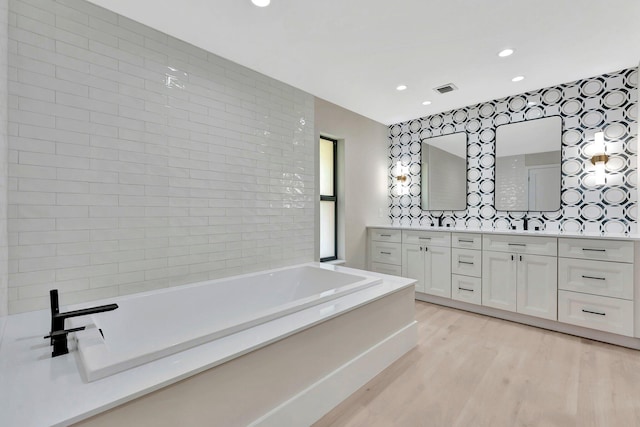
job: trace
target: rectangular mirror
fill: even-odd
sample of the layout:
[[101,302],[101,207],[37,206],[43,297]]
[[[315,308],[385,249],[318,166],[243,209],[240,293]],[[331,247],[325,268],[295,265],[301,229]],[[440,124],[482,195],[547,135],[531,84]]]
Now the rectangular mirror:
[[501,211],[555,211],[560,209],[561,179],[561,147],[562,119],[558,116],[544,118],[498,126],[496,130],[495,198],[495,209]]
[[423,210],[466,210],[467,190],[467,140],[466,133],[456,133],[422,140],[421,155],[421,206]]

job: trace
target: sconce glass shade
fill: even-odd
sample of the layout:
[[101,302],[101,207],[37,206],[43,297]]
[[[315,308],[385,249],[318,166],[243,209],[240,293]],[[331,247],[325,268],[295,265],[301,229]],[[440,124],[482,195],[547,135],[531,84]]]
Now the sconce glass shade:
[[598,185],[603,185],[606,183],[605,172],[605,162],[603,161],[597,161],[599,162],[595,162],[595,184]]
[[403,166],[401,161],[397,161],[395,169],[395,174],[394,174],[397,180],[397,181],[405,183],[407,179],[407,167]]
[[605,153],[604,136],[603,132],[598,132],[594,134],[594,143],[593,147],[594,153],[591,160],[595,167],[595,181],[596,185],[604,185],[606,182],[606,178],[605,165],[608,160],[608,157]]
[[593,144],[594,155],[604,154],[605,152],[604,139],[604,133],[602,132],[598,132],[594,134],[594,146]]

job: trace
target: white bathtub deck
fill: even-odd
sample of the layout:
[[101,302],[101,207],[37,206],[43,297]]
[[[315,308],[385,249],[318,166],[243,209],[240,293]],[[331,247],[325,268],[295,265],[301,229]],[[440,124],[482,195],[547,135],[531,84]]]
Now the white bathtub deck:
[[[9,316],[3,341],[0,347],[0,425],[25,427],[62,426],[74,423],[179,381],[294,334],[329,319],[357,308],[391,293],[412,286],[415,281],[391,276],[378,275],[384,279],[382,283],[345,296],[286,316],[252,328],[146,364],[92,383],[87,383],[82,379],[75,358],[75,352],[56,358],[50,358],[51,347],[42,337],[49,331],[49,314],[48,310]],[[358,270],[336,266],[337,271],[357,274]]]

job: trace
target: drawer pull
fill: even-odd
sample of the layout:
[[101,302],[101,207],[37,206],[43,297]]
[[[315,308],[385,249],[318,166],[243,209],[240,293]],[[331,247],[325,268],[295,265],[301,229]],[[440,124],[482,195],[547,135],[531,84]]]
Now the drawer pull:
[[464,264],[473,265],[474,263],[475,262],[461,261],[459,259],[458,263],[460,264]]
[[605,316],[606,314],[607,313],[603,313],[589,310],[582,309],[582,312],[587,313],[594,314],[602,316]]
[[508,246],[520,246],[524,247],[527,245],[523,243],[508,243]]
[[582,248],[583,251],[601,252],[606,252],[606,249],[598,249],[586,248]]
[[588,276],[582,275],[582,278],[588,279],[599,280],[606,280],[606,278],[596,277],[592,276]]
[[431,237],[418,237],[419,240],[431,240]]
[[460,290],[472,292],[475,292],[473,291],[475,290],[466,288],[460,287],[457,288]]
[[472,240],[458,239],[459,242],[464,243],[473,243],[474,241]]
[[392,255],[391,254],[390,252],[380,252],[380,254],[388,255]]
[[391,234],[381,234],[378,236],[383,237],[391,237]]

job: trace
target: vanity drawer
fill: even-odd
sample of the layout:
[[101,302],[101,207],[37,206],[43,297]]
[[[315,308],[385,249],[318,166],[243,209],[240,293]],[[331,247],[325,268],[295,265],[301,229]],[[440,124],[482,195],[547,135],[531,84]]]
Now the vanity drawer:
[[482,246],[482,234],[460,233],[452,233],[451,237],[452,241],[452,247],[459,248],[481,250]]
[[481,251],[466,249],[452,248],[452,258],[451,256],[452,264],[451,269],[452,273],[456,274],[480,277],[481,275],[482,252]]
[[371,263],[383,263],[390,264],[401,265],[401,243],[376,242],[371,242]]
[[376,241],[389,242],[400,243],[402,234],[401,230],[383,229],[369,229],[369,235],[371,241]]
[[481,304],[481,279],[477,277],[464,276],[453,274],[452,277],[452,299],[479,305]]
[[427,245],[447,247],[451,247],[451,233],[447,232],[417,231],[419,230],[403,230],[402,235],[402,244],[412,244]]
[[560,289],[568,290],[631,300],[633,299],[633,264],[576,259],[566,258],[559,258],[558,263],[559,280],[558,284]]
[[515,253],[557,256],[557,239],[554,237],[520,236],[485,234],[483,236],[483,249],[487,251],[508,252]]
[[373,262],[371,265],[371,271],[380,273],[385,274],[397,276],[402,276],[402,268],[400,265],[396,265],[380,263]]
[[634,258],[634,253],[633,242],[629,241],[610,240],[600,239],[582,239],[560,238],[558,242],[559,256],[572,258],[591,259],[632,263]]
[[590,295],[586,294],[561,290],[558,294],[558,320],[561,322],[628,336],[633,336],[633,302],[631,301],[607,297]]

